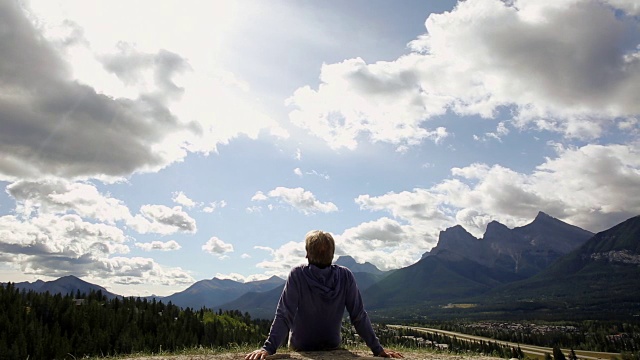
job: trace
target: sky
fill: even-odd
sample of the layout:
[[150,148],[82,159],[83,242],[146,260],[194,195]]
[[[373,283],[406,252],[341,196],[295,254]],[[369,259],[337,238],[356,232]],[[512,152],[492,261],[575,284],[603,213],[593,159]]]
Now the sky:
[[530,223],[540,211],[595,233],[640,214],[640,4],[635,0],[475,0],[457,1],[307,0],[166,1],[0,0],[0,188],[0,282],[49,281],[71,274],[125,296],[168,295],[213,276],[248,282],[287,274],[292,266],[305,262],[304,236],[315,228],[334,234],[337,257],[346,254],[386,271],[410,265],[437,244],[439,232],[459,224],[479,239],[491,220],[512,228]]

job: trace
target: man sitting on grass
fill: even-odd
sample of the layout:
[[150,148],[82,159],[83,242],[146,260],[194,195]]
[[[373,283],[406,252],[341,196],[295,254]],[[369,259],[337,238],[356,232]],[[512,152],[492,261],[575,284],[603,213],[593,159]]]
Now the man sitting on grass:
[[245,359],[250,360],[263,359],[275,353],[290,332],[289,344],[292,350],[302,351],[330,350],[339,348],[341,344],[341,324],[345,306],[350,316],[350,320],[357,332],[376,356],[398,358],[403,357],[399,352],[383,349],[373,330],[369,317],[364,308],[360,293],[352,273],[348,268],[337,265],[331,265],[335,249],[335,243],[331,234],[316,230],[308,233],[305,240],[308,264],[295,267],[290,272],[279,301],[269,335],[262,348],[246,355]]

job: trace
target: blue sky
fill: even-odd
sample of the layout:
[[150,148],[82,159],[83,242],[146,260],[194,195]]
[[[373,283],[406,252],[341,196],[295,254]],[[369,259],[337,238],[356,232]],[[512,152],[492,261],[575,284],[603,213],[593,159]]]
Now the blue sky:
[[249,281],[287,273],[292,265],[304,262],[304,234],[315,228],[335,234],[338,255],[349,255],[385,270],[411,265],[436,244],[439,232],[458,223],[479,238],[493,219],[511,227],[527,224],[541,211],[590,231],[599,232],[640,213],[640,8],[634,0],[537,0],[397,1],[169,1],[103,2],[32,0],[0,3],[0,70],[0,215],[0,281],[51,280],[70,273],[123,295],[169,295],[203,279],[218,277]]

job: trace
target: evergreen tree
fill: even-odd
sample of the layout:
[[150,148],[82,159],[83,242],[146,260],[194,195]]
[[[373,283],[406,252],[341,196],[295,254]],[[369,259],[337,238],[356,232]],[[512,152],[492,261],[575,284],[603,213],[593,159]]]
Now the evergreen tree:
[[554,348],[553,346],[553,356],[554,360],[566,360],[566,358],[564,354],[559,347],[555,346]]

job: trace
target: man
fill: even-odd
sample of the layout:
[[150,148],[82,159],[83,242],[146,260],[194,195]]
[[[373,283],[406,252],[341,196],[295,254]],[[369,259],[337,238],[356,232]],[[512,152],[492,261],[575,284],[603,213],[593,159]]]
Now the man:
[[250,360],[263,359],[275,353],[288,334],[290,335],[289,344],[293,350],[300,351],[329,350],[339,348],[341,344],[340,330],[345,307],[357,332],[376,356],[398,358],[403,357],[399,352],[383,349],[373,330],[369,317],[365,310],[353,275],[349,269],[336,265],[331,265],[335,249],[335,243],[331,234],[317,230],[307,233],[305,242],[308,264],[295,267],[291,270],[279,301],[269,335],[262,348],[246,355],[245,359]]

